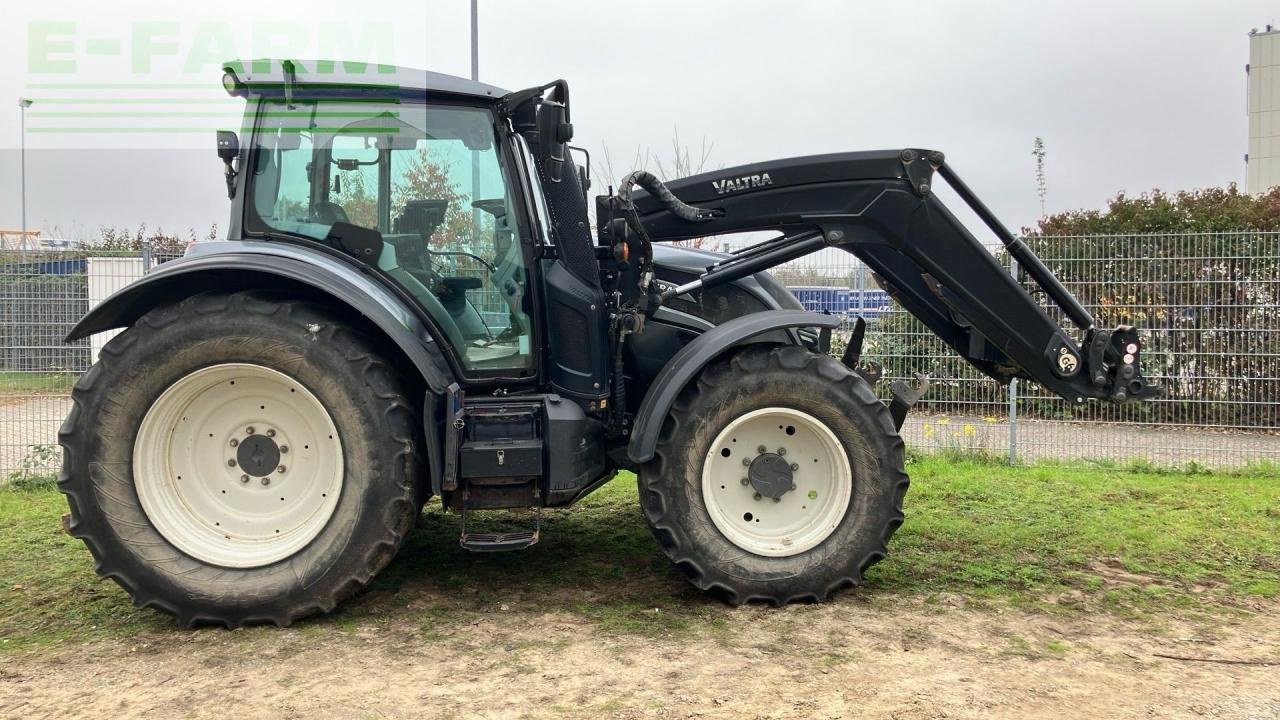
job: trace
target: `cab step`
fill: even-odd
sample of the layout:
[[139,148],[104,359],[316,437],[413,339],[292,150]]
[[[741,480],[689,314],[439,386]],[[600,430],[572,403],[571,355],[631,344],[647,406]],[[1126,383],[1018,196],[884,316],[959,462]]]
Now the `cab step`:
[[460,544],[463,549],[474,552],[501,552],[525,549],[537,543],[539,539],[539,529],[528,531],[501,533],[463,533],[460,539]]
[[535,508],[533,512],[534,516],[534,527],[530,530],[507,532],[467,532],[467,513],[464,509],[462,515],[460,545],[463,549],[474,552],[502,552],[520,550],[530,547],[539,541],[541,522],[541,508]]

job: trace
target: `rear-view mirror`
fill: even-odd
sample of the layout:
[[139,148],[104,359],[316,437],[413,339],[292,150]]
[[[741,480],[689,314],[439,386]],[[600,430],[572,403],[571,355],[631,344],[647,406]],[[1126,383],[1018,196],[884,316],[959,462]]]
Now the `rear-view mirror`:
[[238,135],[232,131],[217,131],[216,139],[217,151],[218,156],[225,164],[230,165],[240,153],[240,146]]

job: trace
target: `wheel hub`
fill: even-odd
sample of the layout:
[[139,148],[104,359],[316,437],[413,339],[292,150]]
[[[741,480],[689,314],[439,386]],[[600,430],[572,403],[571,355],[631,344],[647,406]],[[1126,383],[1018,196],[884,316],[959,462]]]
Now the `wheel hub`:
[[279,447],[273,439],[261,434],[256,434],[250,436],[239,443],[236,455],[237,463],[242,471],[252,476],[265,477],[275,472],[280,463],[281,454]]
[[785,557],[803,553],[822,543],[842,522],[852,498],[853,476],[848,454],[833,430],[815,416],[790,407],[772,406],[751,411],[727,422],[706,451],[702,471],[702,499],[710,519],[729,542],[753,554],[770,557]]
[[795,485],[793,472],[788,461],[777,453],[766,453],[755,458],[748,469],[748,478],[751,485],[756,492],[765,497],[777,499],[794,489]]

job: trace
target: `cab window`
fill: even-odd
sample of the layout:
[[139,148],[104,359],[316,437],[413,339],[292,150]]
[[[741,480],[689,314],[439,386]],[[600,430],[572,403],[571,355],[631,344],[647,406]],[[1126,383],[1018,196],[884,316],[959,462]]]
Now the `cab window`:
[[514,208],[491,113],[481,108],[381,102],[295,102],[291,109],[283,103],[265,103],[255,148],[254,185],[250,229],[279,231],[325,242],[334,223],[344,222],[379,231],[385,243],[376,267],[415,297],[442,329],[468,371],[531,369],[531,323],[526,309],[527,275],[516,226]]

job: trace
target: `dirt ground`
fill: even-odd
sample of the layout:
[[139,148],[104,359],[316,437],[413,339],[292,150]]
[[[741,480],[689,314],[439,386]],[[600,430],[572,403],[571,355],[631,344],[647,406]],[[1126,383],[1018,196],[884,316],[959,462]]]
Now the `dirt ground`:
[[461,623],[410,627],[372,624],[345,629],[304,623],[290,629],[208,630],[153,633],[131,641],[13,656],[0,669],[0,717],[33,718],[98,717],[127,718],[938,718],[1280,718],[1280,623],[1274,610],[1225,621],[1125,621],[1109,615],[1064,617],[1038,612],[968,608],[958,597],[927,605],[916,599],[882,597],[870,603],[853,594],[830,604],[773,610],[753,607],[724,610],[724,623],[670,637],[619,636],[588,629],[572,614],[525,612],[509,606]]

